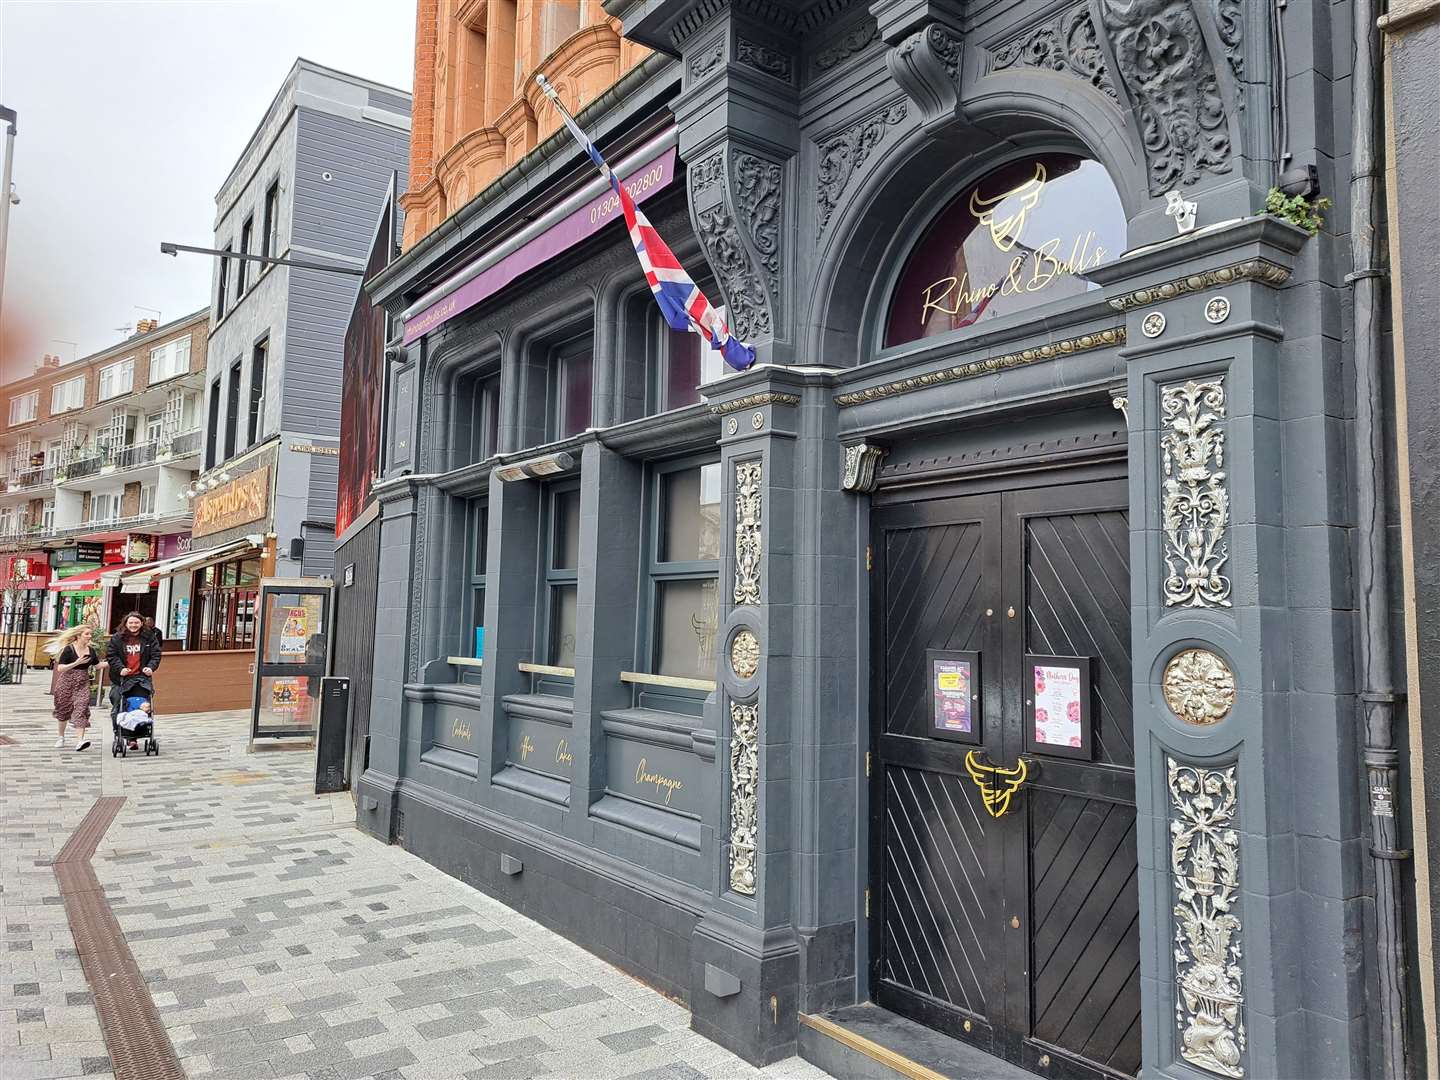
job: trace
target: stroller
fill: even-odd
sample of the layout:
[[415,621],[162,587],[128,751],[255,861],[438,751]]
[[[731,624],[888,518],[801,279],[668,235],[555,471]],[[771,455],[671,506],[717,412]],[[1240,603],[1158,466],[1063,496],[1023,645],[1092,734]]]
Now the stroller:
[[132,728],[123,727],[120,718],[122,712],[127,713],[138,707],[141,702],[152,702],[153,711],[153,683],[150,676],[142,675],[126,675],[109,690],[113,738],[112,745],[112,756],[127,757],[130,741],[139,742],[146,756],[159,754],[159,743],[156,737],[153,713]]

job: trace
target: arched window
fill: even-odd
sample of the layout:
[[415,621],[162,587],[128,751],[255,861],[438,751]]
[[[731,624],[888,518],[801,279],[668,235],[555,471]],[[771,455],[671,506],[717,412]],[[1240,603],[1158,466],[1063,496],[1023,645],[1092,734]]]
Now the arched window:
[[957,330],[1099,287],[1088,278],[1089,271],[1117,257],[1125,249],[1127,219],[1116,189],[1101,164],[1070,154],[1047,154],[1022,158],[992,171],[960,192],[935,218],[908,257],[891,299],[883,345],[889,347]]

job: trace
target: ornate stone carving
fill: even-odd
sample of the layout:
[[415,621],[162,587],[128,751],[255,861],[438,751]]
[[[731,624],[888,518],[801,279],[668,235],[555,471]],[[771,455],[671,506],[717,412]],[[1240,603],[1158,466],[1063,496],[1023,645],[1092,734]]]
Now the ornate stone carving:
[[908,37],[893,49],[886,59],[891,74],[919,109],[922,123],[928,125],[954,116],[958,103],[958,87],[963,49],[962,42],[943,25],[931,23]]
[[858,493],[868,493],[873,491],[876,485],[878,469],[887,449],[877,444],[862,442],[843,447],[843,464],[842,487],[846,490]]
[[772,334],[773,322],[760,276],[754,273],[732,218],[723,203],[697,213],[698,233],[715,271],[729,308],[729,324],[743,341]]
[[736,605],[757,605],[761,602],[762,506],[761,486],[763,474],[763,466],[760,460],[736,461],[735,470],[736,489],[735,504],[735,575],[732,599]]
[[736,893],[753,896],[756,890],[755,864],[757,831],[758,741],[759,703],[745,704],[731,702],[730,775],[730,889]]
[[1224,48],[1227,61],[1236,84],[1235,103],[1237,110],[1243,111],[1245,106],[1244,95],[1244,67],[1243,44],[1245,15],[1242,0],[1217,0],[1215,13],[1217,34]]
[[813,67],[820,72],[827,72],[863,49],[878,37],[878,26],[874,20],[867,18],[852,28],[836,40],[816,54]]
[[742,37],[737,39],[736,61],[787,83],[791,82],[793,66],[791,57],[783,52],[760,43]]
[[1174,886],[1176,1017],[1181,1056],[1193,1065],[1224,1077],[1243,1078],[1242,1058],[1245,1045],[1243,970],[1241,966],[1241,922],[1235,910],[1239,897],[1239,833],[1234,827],[1238,795],[1235,765],[1218,768],[1185,765],[1167,756],[1168,784],[1170,796],[1170,861]]
[[711,405],[710,410],[713,414],[723,415],[765,405],[796,406],[801,401],[798,395],[780,392],[764,391],[723,402]]
[[989,66],[991,72],[1020,67],[1043,69],[1073,75],[1086,81],[1118,103],[1118,93],[1108,71],[1096,28],[1086,3],[1062,12],[1022,35],[1003,43],[991,56]]
[[1264,259],[1253,259],[1180,278],[1109,299],[1108,303],[1115,310],[1124,312],[1139,307],[1170,300],[1198,291],[1249,280],[1253,280],[1273,288],[1279,288],[1289,280],[1290,270]]
[[834,400],[839,407],[850,407],[870,401],[916,391],[944,383],[982,376],[1010,368],[1053,359],[1097,348],[1125,344],[1126,332],[1122,326],[1023,350],[959,365],[889,383],[836,395]]
[[1166,572],[1163,588],[1166,606],[1230,607],[1231,581],[1220,572],[1229,557],[1225,538],[1230,511],[1223,467],[1225,439],[1225,397],[1222,377],[1163,386],[1160,397],[1163,486],[1162,499],[1162,526]]
[[1129,419],[1128,415],[1129,401],[1128,395],[1120,393],[1112,395],[1112,407],[1123,414],[1127,429],[1129,425]]
[[730,649],[730,659],[732,668],[737,678],[743,681],[753,678],[758,670],[761,652],[758,639],[752,631],[743,627],[732,639]]
[[1149,164],[1149,191],[1156,197],[1181,184],[1194,184],[1204,172],[1223,173],[1231,170],[1231,148],[1228,120],[1212,62],[1191,0],[1100,0],[1100,10],[1114,50],[1119,74],[1130,95]]
[[1167,663],[1162,676],[1162,690],[1166,704],[1179,719],[1195,725],[1205,726],[1219,722],[1232,710],[1236,697],[1236,682],[1233,672],[1222,658],[1208,649],[1188,648],[1176,653]]
[[702,160],[689,169],[689,176],[692,193],[698,194],[707,190],[724,179],[724,152],[718,152]]
[[908,105],[902,100],[876,111],[839,134],[819,143],[818,190],[818,236],[828,225],[849,182],[863,166],[891,128],[906,120]]
[[725,53],[725,40],[723,36],[716,39],[704,48],[690,60],[689,69],[692,80],[697,81],[706,77],[722,63]]
[[765,272],[766,286],[773,310],[779,314],[781,253],[780,246],[782,203],[782,166],[742,151],[735,154],[735,177],[734,196],[738,215],[747,223],[747,231]]

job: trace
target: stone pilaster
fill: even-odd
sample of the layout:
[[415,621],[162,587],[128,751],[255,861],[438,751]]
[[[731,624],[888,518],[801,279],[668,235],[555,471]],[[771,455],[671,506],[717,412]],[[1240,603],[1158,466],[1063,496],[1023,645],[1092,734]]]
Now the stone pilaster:
[[1256,1077],[1337,1071],[1360,1074],[1362,984],[1346,956],[1362,915],[1347,885],[1358,871],[1356,845],[1344,842],[1354,829],[1348,628],[1333,610],[1345,606],[1344,545],[1330,494],[1308,479],[1329,472],[1306,464],[1344,446],[1337,426],[1310,414],[1316,391],[1286,373],[1287,282],[1306,237],[1274,219],[1250,219],[1222,233],[1125,258],[1104,272],[1105,284],[1126,289],[1111,305],[1126,313],[1130,445],[1134,701],[1141,910],[1141,971],[1147,997],[1160,1003],[1145,1031],[1146,1076]]

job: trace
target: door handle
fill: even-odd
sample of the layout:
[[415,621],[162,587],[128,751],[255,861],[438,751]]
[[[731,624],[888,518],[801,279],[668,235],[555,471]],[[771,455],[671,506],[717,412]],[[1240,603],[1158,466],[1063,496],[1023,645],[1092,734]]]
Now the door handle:
[[988,755],[983,757],[980,751],[972,749],[966,753],[965,764],[970,777],[980,789],[984,808],[994,819],[1003,816],[1009,811],[1012,798],[1029,777],[1032,766],[1024,757],[1018,758],[1012,768],[1005,768],[989,762]]

